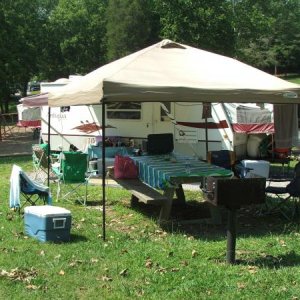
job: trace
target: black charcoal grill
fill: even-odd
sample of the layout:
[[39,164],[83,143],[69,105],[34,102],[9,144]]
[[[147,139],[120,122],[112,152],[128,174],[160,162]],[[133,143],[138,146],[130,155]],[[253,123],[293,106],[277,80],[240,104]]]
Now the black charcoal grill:
[[228,210],[227,237],[227,262],[231,264],[235,263],[236,232],[236,217],[237,211],[240,207],[255,204],[261,204],[265,202],[265,192],[266,178],[257,176],[250,178],[234,178],[212,177],[206,177],[204,181],[203,191],[205,196],[205,200],[216,206],[225,206]]

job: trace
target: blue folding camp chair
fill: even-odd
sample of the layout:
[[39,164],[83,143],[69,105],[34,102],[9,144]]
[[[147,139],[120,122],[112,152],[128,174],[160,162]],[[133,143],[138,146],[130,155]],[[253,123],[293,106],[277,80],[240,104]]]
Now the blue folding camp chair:
[[272,200],[277,200],[277,203],[273,201],[267,205],[267,213],[273,213],[279,211],[286,219],[291,220],[298,214],[299,216],[299,210],[300,188],[300,161],[294,166],[294,175],[292,179],[280,179],[274,178],[276,179],[268,178],[268,184],[265,190],[266,193],[275,196]]
[[14,209],[19,211],[20,214],[22,208],[27,205],[36,205],[39,201],[45,204],[52,205],[52,200],[51,195],[49,187],[42,184],[32,179],[17,165],[13,165],[12,171],[10,179],[10,208]]

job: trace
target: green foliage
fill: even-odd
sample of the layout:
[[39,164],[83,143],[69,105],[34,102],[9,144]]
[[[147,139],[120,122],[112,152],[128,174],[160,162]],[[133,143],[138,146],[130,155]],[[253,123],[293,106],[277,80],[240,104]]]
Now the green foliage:
[[233,29],[231,25],[231,11],[228,1],[201,1],[179,0],[174,1],[169,0],[155,1],[156,11],[160,16],[161,28],[160,36],[170,39],[204,49],[227,55],[233,55],[234,43]]
[[[43,44],[43,25],[47,17],[47,10],[48,4],[46,0],[18,0],[14,1],[4,0],[0,2],[0,17],[1,21],[0,44],[0,63],[1,67],[0,76],[0,101],[6,102],[6,111],[8,108],[8,102],[10,94],[14,88],[19,88],[26,95],[27,83],[32,76],[38,73],[39,69],[38,62],[38,58],[41,52]],[[55,4],[56,0],[51,2]]]
[[136,51],[165,38],[188,44],[203,49],[230,56],[270,72],[299,72],[300,68],[300,4],[299,0],[278,1],[266,0],[201,0],[197,1],[185,0],[81,0],[2,0],[0,4],[0,19],[1,23],[0,38],[0,109],[8,111],[8,100],[12,90],[19,89],[25,94],[27,83],[34,77],[42,81],[52,80],[78,73],[84,74],[112,60]]
[[151,30],[150,25],[149,11],[147,5],[147,1],[143,0],[109,0],[107,11],[107,53],[109,61],[114,60],[146,47],[149,39]]
[[260,68],[269,70],[273,69],[276,75],[278,69],[284,71],[288,69],[292,71],[300,71],[299,63],[300,51],[299,37],[300,25],[300,3],[298,0],[282,1],[270,1],[272,0],[262,1],[244,0],[242,1],[237,1],[234,7],[236,38],[236,42],[237,56],[242,60]]
[[84,74],[96,68],[105,62],[105,19],[104,15],[105,11],[105,1],[98,1],[86,0],[82,1],[74,0],[61,0],[52,12],[48,21],[45,26],[45,32],[48,36],[48,40],[47,47],[44,48],[44,60],[42,72],[46,78],[57,79],[57,77],[67,77],[71,74]]

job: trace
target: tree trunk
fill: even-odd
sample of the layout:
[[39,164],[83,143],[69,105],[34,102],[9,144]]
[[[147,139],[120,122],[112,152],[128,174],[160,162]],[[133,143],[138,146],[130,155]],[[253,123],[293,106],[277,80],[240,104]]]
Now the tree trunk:
[[27,81],[23,83],[22,88],[22,96],[24,97],[28,96],[27,95],[28,82]]

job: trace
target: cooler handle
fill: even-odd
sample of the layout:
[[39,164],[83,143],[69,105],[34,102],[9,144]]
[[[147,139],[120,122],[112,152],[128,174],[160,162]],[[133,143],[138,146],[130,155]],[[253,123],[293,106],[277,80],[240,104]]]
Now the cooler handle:
[[53,222],[54,224],[53,228],[56,229],[61,229],[65,228],[66,220],[66,218],[53,218]]

